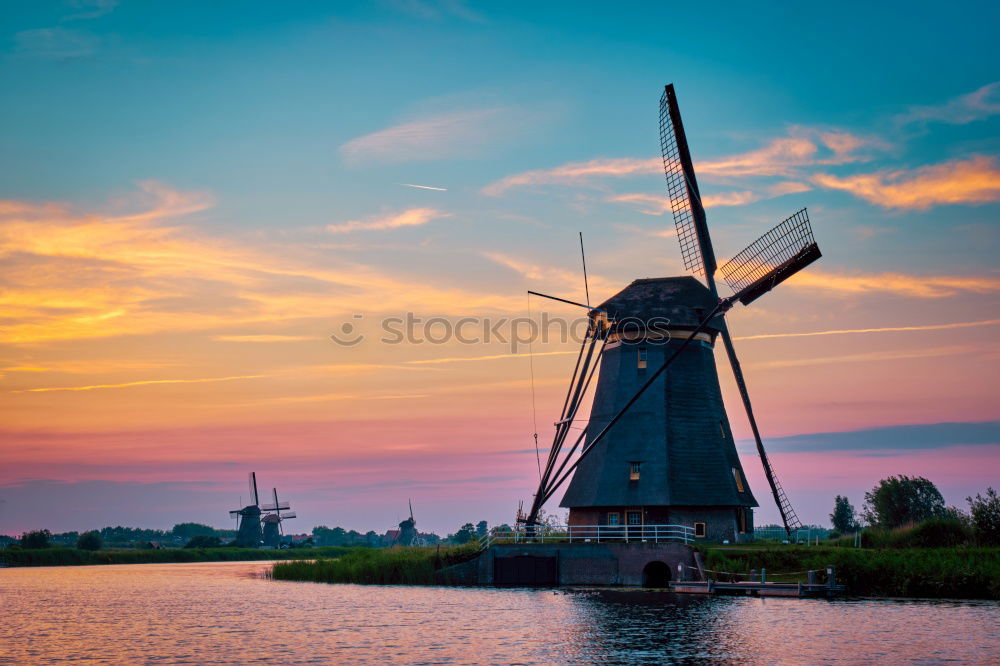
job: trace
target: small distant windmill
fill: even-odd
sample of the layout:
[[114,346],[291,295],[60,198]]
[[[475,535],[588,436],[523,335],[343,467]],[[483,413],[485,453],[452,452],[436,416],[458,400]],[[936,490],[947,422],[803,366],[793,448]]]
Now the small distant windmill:
[[415,525],[416,525],[413,513],[412,501],[408,499],[410,513],[409,518],[399,523],[399,534],[397,544],[405,546],[418,545],[418,534]]
[[251,472],[249,476],[250,499],[252,503],[240,509],[230,511],[229,516],[238,520],[238,530],[235,544],[247,547],[257,547],[262,543],[261,517],[255,472]]
[[265,505],[259,508],[264,514],[261,520],[263,527],[263,542],[265,546],[274,547],[280,547],[283,530],[282,521],[296,517],[295,512],[290,510],[290,504],[286,501],[279,502],[276,488],[272,488],[274,503]]
[[[722,399],[714,355],[714,342],[721,336],[771,490],[788,534],[801,525],[764,451],[743,374],[723,315],[738,301],[746,306],[820,257],[805,208],[777,225],[723,266],[722,271],[734,295],[720,299],[715,282],[717,265],[673,86],[667,85],[660,102],[660,138],[669,199],[685,268],[704,278],[704,285],[692,276],[639,279],[597,307],[531,292],[589,309],[590,326],[584,339],[545,467],[529,513],[522,521],[530,527],[537,525],[541,506],[572,476],[560,506],[570,508],[569,525],[624,525],[638,529],[644,525],[693,524],[696,537],[737,540],[753,534],[752,508],[757,505],[744,475]],[[597,369],[601,368],[589,422],[570,447],[562,448]]]

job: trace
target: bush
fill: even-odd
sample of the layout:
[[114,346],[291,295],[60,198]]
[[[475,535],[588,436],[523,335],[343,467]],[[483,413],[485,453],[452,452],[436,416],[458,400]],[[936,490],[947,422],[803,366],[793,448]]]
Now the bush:
[[271,575],[273,579],[333,583],[380,584],[432,584],[436,583],[435,572],[443,568],[475,558],[478,554],[477,546],[462,546],[443,549],[427,547],[398,547],[387,549],[359,549],[336,559],[320,559],[313,561],[282,562],[274,565]]
[[98,531],[90,531],[82,534],[77,540],[76,547],[81,550],[96,551],[100,550],[103,546],[103,541]]
[[972,532],[963,520],[956,518],[935,518],[913,525],[908,525],[894,529],[869,528],[862,533],[861,546],[868,548],[943,548],[961,546],[972,542]]
[[742,573],[767,568],[769,579],[779,577],[781,573],[813,569],[822,570],[828,565],[836,566],[838,583],[845,585],[849,595],[945,598],[1000,599],[1000,548],[866,550],[816,547],[790,547],[781,549],[707,550],[706,567],[711,570]]
[[956,518],[938,518],[925,521],[910,528],[902,540],[903,544],[895,547],[939,548],[959,546],[970,542],[972,538],[972,533],[964,522]]

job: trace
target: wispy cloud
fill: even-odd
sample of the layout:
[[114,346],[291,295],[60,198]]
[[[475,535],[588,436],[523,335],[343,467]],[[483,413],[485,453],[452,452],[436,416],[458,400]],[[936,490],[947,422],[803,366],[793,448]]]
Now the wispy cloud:
[[1000,201],[1000,172],[993,157],[977,156],[972,158],[923,167],[913,170],[880,171],[875,173],[841,177],[823,173],[812,176],[812,182],[822,187],[845,191],[883,208],[925,209],[938,204],[986,203]]
[[[739,206],[788,194],[808,191],[812,189],[808,184],[791,181],[785,181],[762,189],[758,191],[742,190],[703,195],[702,203],[705,208],[709,208],[729,206]],[[671,203],[669,197],[640,193],[626,193],[609,196],[604,200],[609,202],[630,204],[638,206],[638,212],[649,215],[664,215],[672,212]]]
[[[513,359],[517,358],[522,359],[528,358],[528,355],[522,354],[509,354],[500,354],[469,357],[449,357],[430,359],[423,359],[406,361],[407,364],[419,365],[426,364],[438,364],[500,360]],[[535,357],[574,354],[578,354],[578,350],[564,351],[538,352],[531,355]]]
[[439,20],[452,17],[475,23],[482,23],[486,21],[481,14],[469,8],[464,0],[390,0],[390,4],[399,10],[417,17],[430,20]]
[[[799,175],[800,167],[820,165],[835,165],[863,161],[868,158],[860,151],[864,148],[884,148],[884,143],[869,137],[862,137],[846,131],[836,130],[827,131],[796,126],[791,128],[788,136],[771,139],[761,148],[725,157],[696,161],[695,168],[697,174],[708,178],[731,179],[753,176],[792,177]],[[483,188],[482,193],[491,196],[498,196],[515,187],[546,185],[589,185],[599,178],[618,178],[662,173],[663,167],[662,158],[604,158],[566,164],[549,169],[534,170],[508,176]]]
[[513,188],[524,186],[555,184],[563,185],[570,184],[578,184],[600,177],[620,177],[658,173],[663,170],[662,158],[613,158],[611,159],[596,159],[584,162],[570,163],[550,169],[534,170],[512,175],[490,184],[482,189],[483,193],[490,196],[498,196]]
[[945,330],[998,325],[1000,323],[1000,319],[994,319],[972,322],[960,322],[944,324],[937,324],[906,326],[851,329],[837,329],[821,331],[766,334],[760,334],[736,337],[733,339],[740,340],[753,340],[787,338],[823,336],[836,335],[896,332],[907,332]]
[[990,293],[1000,291],[1000,278],[989,276],[927,276],[895,273],[847,274],[812,270],[800,272],[788,280],[787,285],[814,290],[821,290],[851,294],[879,294],[892,293],[904,296],[920,298],[942,298],[952,296],[959,292]]
[[359,231],[385,230],[403,227],[424,225],[432,220],[449,217],[449,213],[429,208],[414,208],[399,213],[375,217],[364,220],[355,220],[340,224],[326,226],[326,230],[332,233],[342,233]]
[[1000,113],[1000,81],[985,85],[974,91],[952,99],[942,105],[915,106],[895,118],[897,125],[904,125],[917,123],[924,124],[932,122],[937,122],[949,124],[967,124]]
[[85,391],[103,389],[129,388],[140,386],[171,384],[189,384],[210,383],[262,378],[268,375],[255,374],[257,375],[247,375],[220,377],[187,379],[169,379],[141,380],[129,382],[65,387],[44,387],[10,391],[16,393],[52,392],[57,391]]
[[977,345],[954,345],[932,348],[924,348],[909,350],[880,351],[864,352],[856,354],[844,354],[833,356],[759,362],[750,364],[753,368],[783,368],[861,362],[877,362],[903,360],[959,355],[971,353],[981,353],[987,350]]
[[71,60],[89,57],[97,51],[101,40],[96,36],[88,32],[56,27],[27,30],[19,32],[14,35],[14,45],[15,51],[26,56],[47,60]]
[[517,114],[511,109],[489,108],[454,112],[423,117],[353,139],[342,145],[339,150],[344,160],[351,164],[376,163],[395,163],[411,161],[425,161],[476,155],[485,147],[507,136],[512,128],[510,119]]
[[275,342],[287,342],[314,341],[322,338],[322,336],[304,336],[282,335],[260,334],[250,334],[246,335],[225,335],[213,336],[213,340],[228,342],[270,343]]

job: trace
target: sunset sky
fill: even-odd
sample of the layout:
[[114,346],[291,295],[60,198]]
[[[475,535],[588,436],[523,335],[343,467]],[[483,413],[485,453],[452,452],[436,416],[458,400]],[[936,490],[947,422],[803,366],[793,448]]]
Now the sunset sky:
[[[728,316],[772,461],[803,521],[826,524],[836,493],[858,505],[878,479],[897,473],[928,476],[954,505],[1000,481],[1000,229],[1000,75],[996,3],[930,4],[784,7],[742,3],[695,7],[574,3],[464,3],[459,0],[321,3],[66,1],[6,3],[0,40],[0,534],[44,527],[57,531],[121,524],[165,528],[188,519],[231,528],[228,512],[247,500],[246,475],[253,470],[298,510],[293,532],[325,525],[382,532],[398,523],[412,498],[419,529],[448,533],[467,521],[509,522],[538,481],[532,432],[549,441],[578,345],[557,339],[513,349],[509,341],[385,344],[381,322],[386,317],[528,318],[528,289],[584,300],[577,231],[585,236],[591,297],[603,300],[636,278],[684,274],[667,201],[658,144],[657,104],[665,82],[676,86],[718,256],[726,259],[790,213],[807,206],[824,257],[770,295]],[[722,349],[716,351],[729,414],[760,509],[757,523],[778,521]],[[530,316],[579,317],[575,308],[532,299]],[[333,335],[361,341],[342,347]]]

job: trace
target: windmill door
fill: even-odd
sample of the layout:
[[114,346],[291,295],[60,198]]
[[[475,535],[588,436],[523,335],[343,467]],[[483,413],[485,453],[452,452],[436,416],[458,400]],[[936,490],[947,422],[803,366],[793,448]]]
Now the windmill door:
[[636,540],[642,540],[643,536],[643,510],[628,510],[626,513],[626,522],[627,536],[629,541]]

